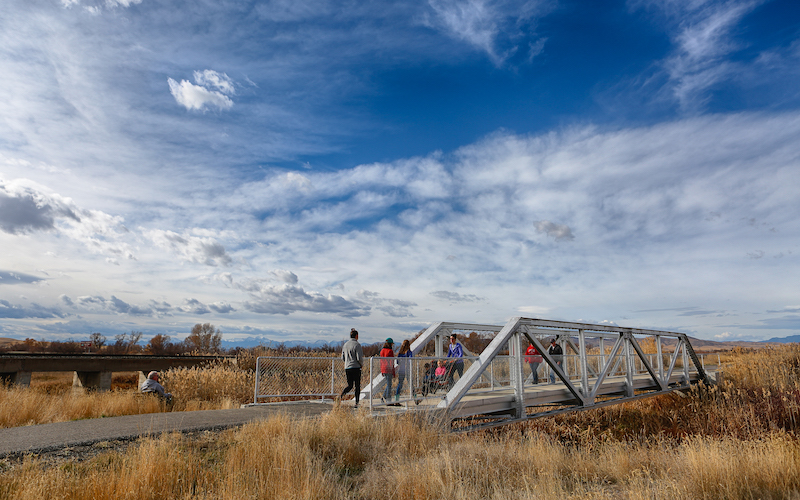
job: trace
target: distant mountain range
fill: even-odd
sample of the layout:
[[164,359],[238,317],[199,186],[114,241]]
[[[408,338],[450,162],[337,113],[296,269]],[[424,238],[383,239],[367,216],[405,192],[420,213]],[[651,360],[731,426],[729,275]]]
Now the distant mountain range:
[[800,343],[800,335],[791,335],[793,336],[789,336],[781,338],[772,338],[764,342],[783,343]]

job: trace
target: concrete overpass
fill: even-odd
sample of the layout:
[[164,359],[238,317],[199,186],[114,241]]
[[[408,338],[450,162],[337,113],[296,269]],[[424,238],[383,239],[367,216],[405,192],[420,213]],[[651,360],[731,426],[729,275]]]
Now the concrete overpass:
[[5,382],[25,386],[30,386],[32,372],[73,372],[73,387],[84,387],[104,391],[110,389],[113,372],[139,372],[139,384],[144,381],[148,372],[154,370],[159,371],[174,367],[188,367],[199,366],[220,360],[236,360],[235,356],[191,356],[187,355],[175,356],[156,355],[66,354],[14,353],[10,354],[0,354],[0,378]]

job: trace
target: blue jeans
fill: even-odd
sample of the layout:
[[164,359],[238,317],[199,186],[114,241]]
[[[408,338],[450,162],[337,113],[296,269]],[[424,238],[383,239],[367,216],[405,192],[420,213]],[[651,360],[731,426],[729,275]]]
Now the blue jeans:
[[[556,380],[556,376],[555,372],[556,371],[551,368],[550,374],[550,378],[551,384],[555,384]],[[557,361],[556,363],[562,370],[563,372],[563,366],[562,361]]]
[[530,365],[531,370],[533,378],[533,382],[534,384],[538,384],[539,383],[538,370],[539,362],[531,362]]
[[398,373],[397,376],[398,379],[397,384],[396,392],[395,393],[398,397],[401,393],[404,381],[406,377],[406,373]]
[[384,391],[383,398],[387,400],[391,398],[392,385],[393,381],[393,375],[391,374],[383,374],[386,382],[386,387]]

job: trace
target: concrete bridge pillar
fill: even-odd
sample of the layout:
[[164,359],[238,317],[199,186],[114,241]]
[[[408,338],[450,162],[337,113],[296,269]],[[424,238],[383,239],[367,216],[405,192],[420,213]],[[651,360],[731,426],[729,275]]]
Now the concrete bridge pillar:
[[30,385],[32,372],[28,371],[15,371],[17,372],[0,373],[0,380],[5,383],[9,383],[17,385],[24,387],[29,387]]
[[95,389],[101,392],[107,391],[111,389],[112,372],[108,371],[95,371],[91,372],[83,371],[75,371],[73,378],[73,388],[84,388]]

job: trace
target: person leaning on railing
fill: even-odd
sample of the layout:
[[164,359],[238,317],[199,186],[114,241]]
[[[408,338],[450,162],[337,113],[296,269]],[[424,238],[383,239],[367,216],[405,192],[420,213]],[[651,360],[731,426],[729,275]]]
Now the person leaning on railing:
[[355,408],[359,407],[361,374],[363,363],[363,352],[362,347],[358,341],[358,332],[353,328],[350,333],[350,340],[345,343],[342,349],[341,356],[344,362],[347,381],[348,385],[342,392],[339,399],[342,399],[351,389],[355,388]]

